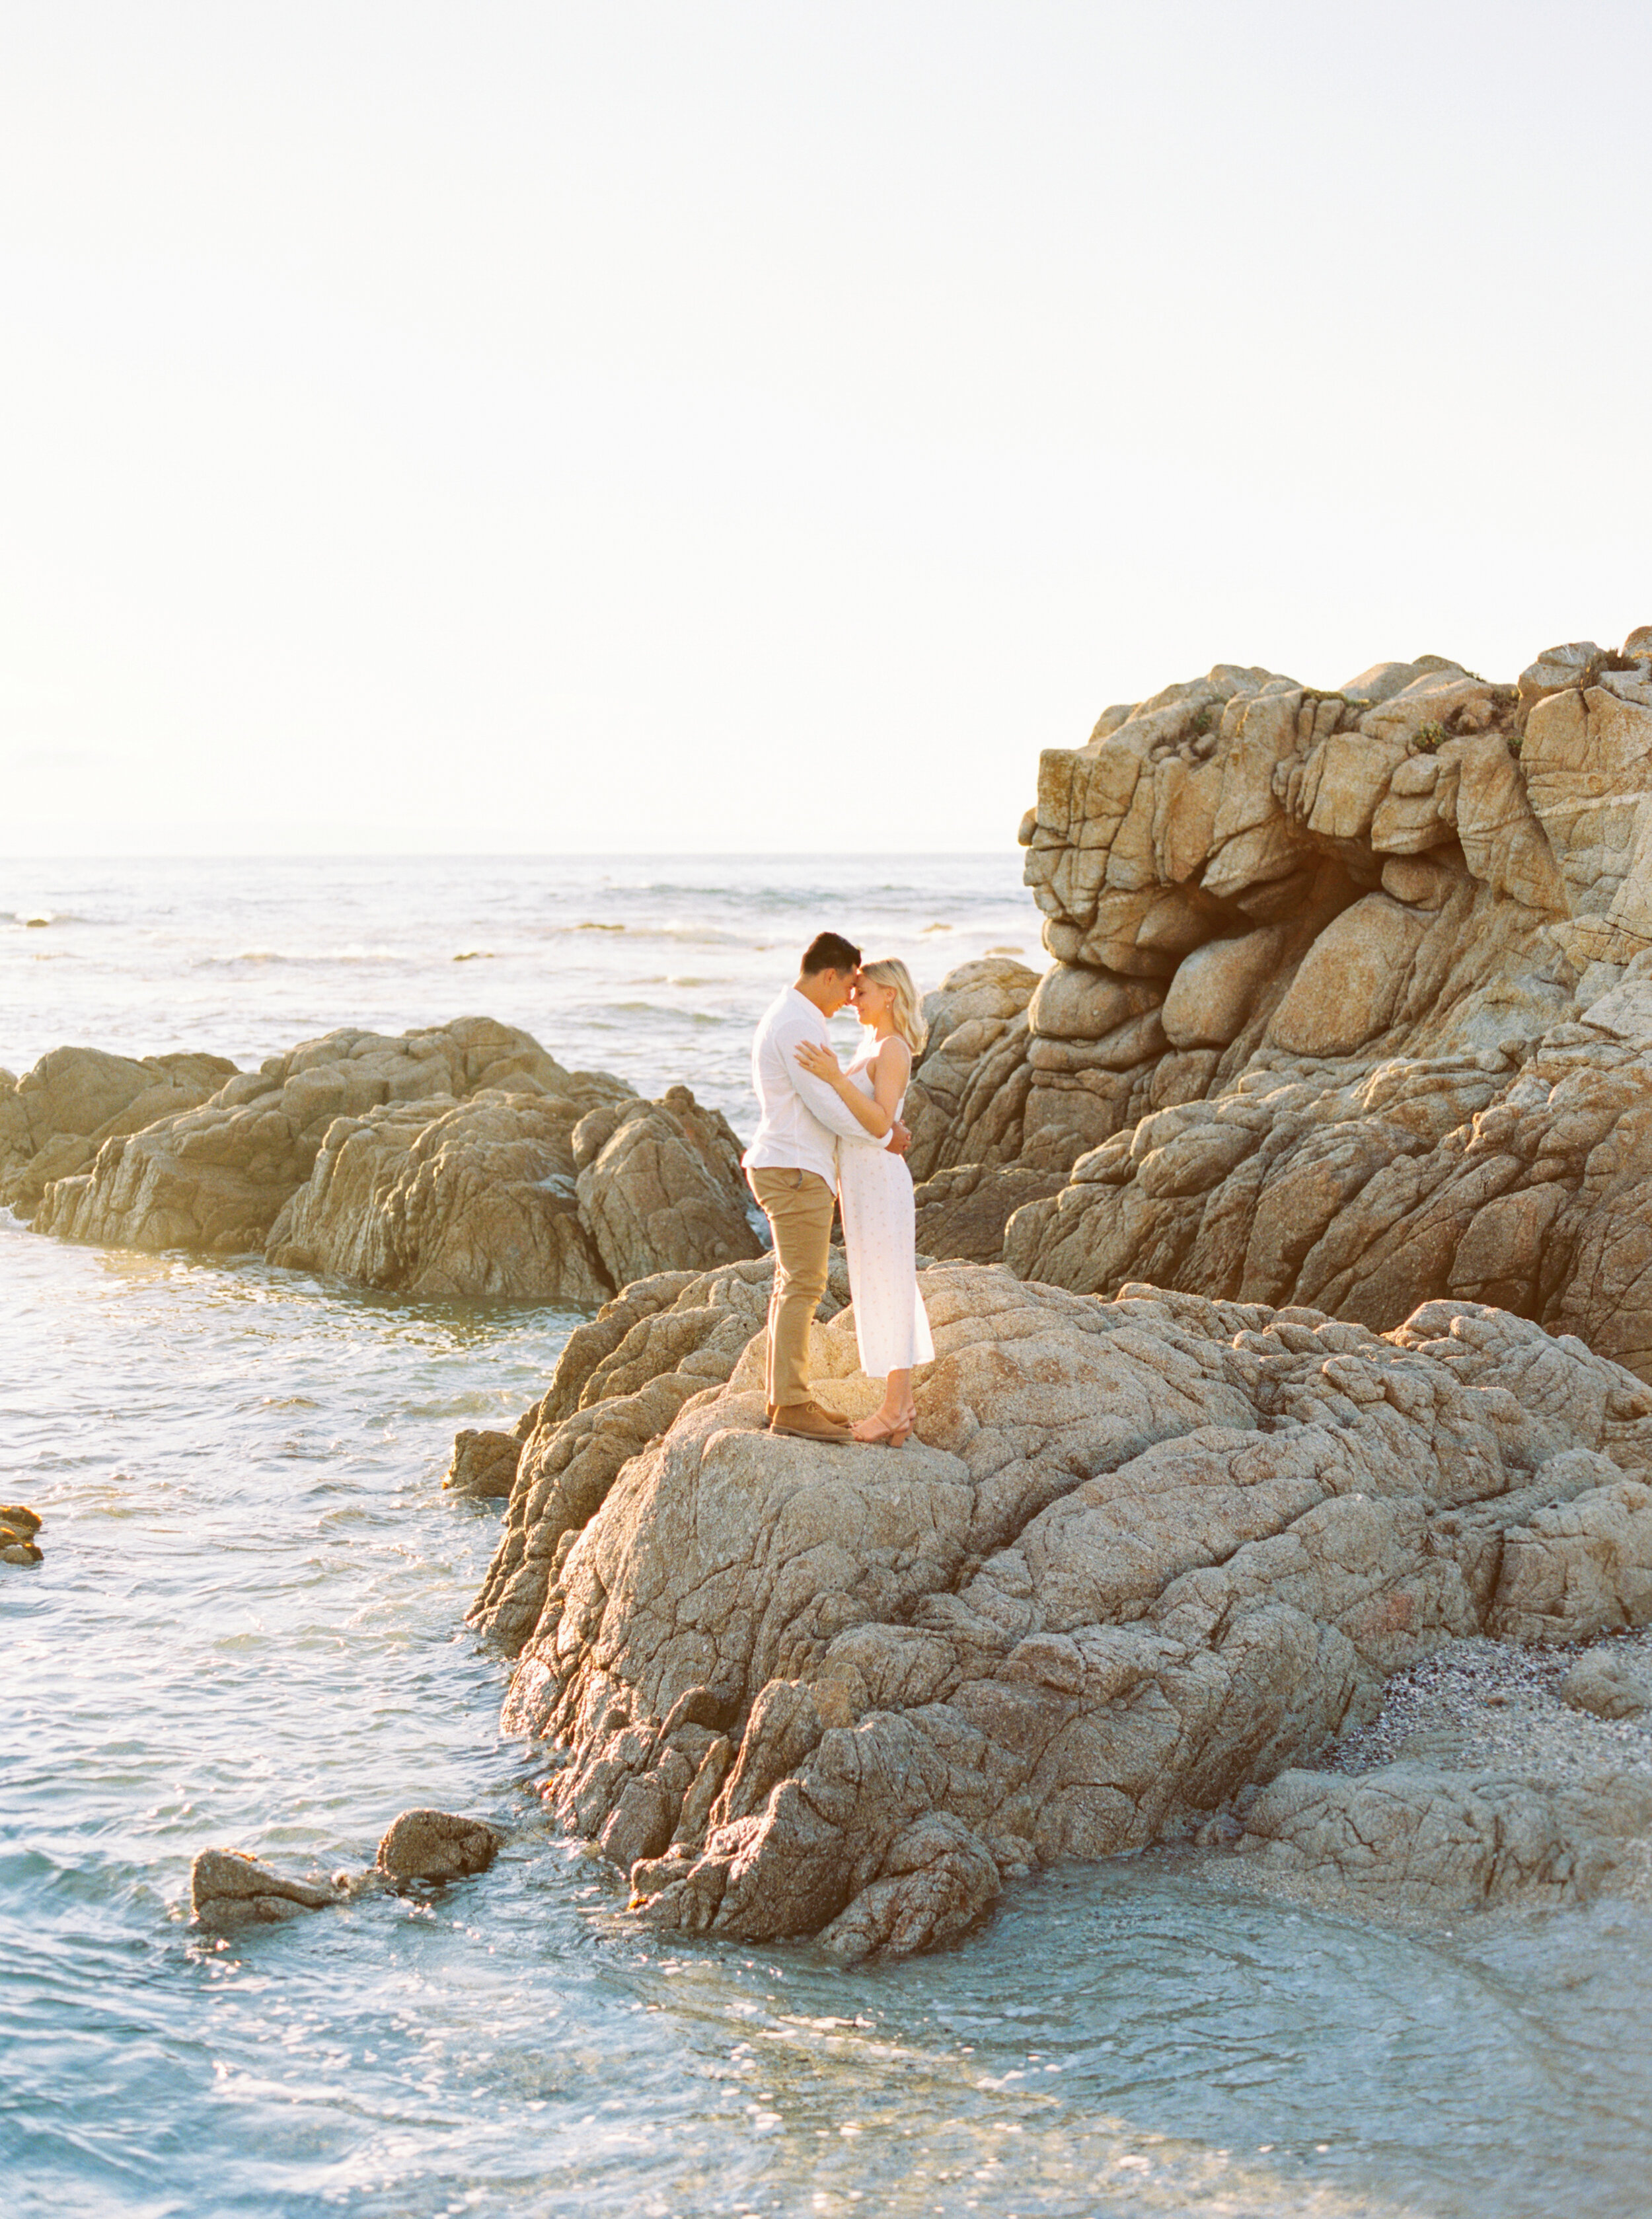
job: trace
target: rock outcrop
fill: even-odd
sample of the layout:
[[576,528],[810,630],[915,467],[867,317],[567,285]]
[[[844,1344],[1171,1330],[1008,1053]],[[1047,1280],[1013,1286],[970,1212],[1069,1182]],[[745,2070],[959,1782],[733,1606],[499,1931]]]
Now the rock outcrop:
[[1231,1843],[1247,1881],[1278,1884],[1363,1911],[1433,1921],[1499,1904],[1541,1908],[1587,1900],[1603,1889],[1641,1886],[1652,1868],[1652,1729],[1639,1723],[1652,1700],[1647,1636],[1604,1643],[1575,1662],[1563,1650],[1501,1647],[1482,1640],[1456,1644],[1393,1684],[1379,1719],[1337,1750],[1325,1768],[1289,1769],[1242,1801],[1243,1817],[1216,1821],[1206,1837]]
[[190,1053],[133,1060],[90,1048],[66,1047],[51,1052],[21,1078],[0,1072],[0,1202],[26,1217],[33,1212],[47,1184],[87,1170],[104,1142],[200,1105],[237,1072],[233,1063],[221,1057]]
[[35,1222],[38,1229],[116,1246],[156,1249],[183,1246],[231,1254],[261,1249],[287,1202],[311,1176],[330,1128],[338,1120],[358,1121],[386,1105],[450,1104],[475,1092],[526,1081],[526,1091],[568,1077],[525,1034],[481,1018],[393,1037],[346,1029],[267,1060],[259,1072],[233,1076],[207,1103],[104,1143],[88,1174],[59,1181],[46,1191]]
[[[563,1826],[599,1841],[655,1925],[753,1937],[818,1932],[844,1958],[925,1948],[964,1930],[991,1905],[1004,1874],[1178,1837],[1376,1713],[1388,1678],[1446,1643],[1486,1633],[1506,1640],[1562,1615],[1573,1640],[1651,1614],[1652,1395],[1627,1371],[1509,1313],[1436,1301],[1387,1336],[1300,1308],[1279,1311],[1137,1287],[1113,1302],[1018,1282],[1004,1269],[950,1265],[922,1277],[938,1355],[916,1377],[920,1441],[901,1451],[817,1446],[763,1431],[758,1340],[719,1386],[694,1383],[672,1350],[673,1324],[730,1301],[735,1278],[613,1320],[540,1408],[546,1469],[519,1473],[509,1536],[475,1615],[504,1639],[531,1625],[505,1706],[507,1727],[551,1740],[563,1757],[546,1797]],[[817,1334],[818,1392],[853,1413],[876,1395],[857,1371],[851,1315],[842,1311]]]
[[967,963],[953,971],[922,1004],[928,1037],[924,1055],[908,1090],[904,1118],[913,1136],[907,1159],[916,1183],[960,1161],[988,1162],[991,1135],[976,1135],[977,1110],[999,1091],[996,1072],[1017,1069],[1025,1048],[1027,1009],[1040,982],[1038,973],[1010,958],[996,957]]
[[[1307,1305],[1386,1331],[1436,1296],[1516,1308],[1652,1377],[1652,627],[1611,653],[1587,642],[1545,652],[1512,686],[1493,685],[1440,656],[1376,667],[1332,693],[1233,665],[1103,716],[1086,747],[1046,751],[1022,836],[1054,963],[1020,1016],[978,1041],[964,1026],[920,1066],[915,1088],[939,1080],[923,1137],[924,1241],[986,1257],[1002,1207],[1004,1262],[1027,1277],[1106,1294],[1138,1277],[1226,1300]],[[1009,1171],[1056,1189],[1017,1203]]]
[[[705,1273],[667,1272],[630,1284],[567,1342],[545,1398],[518,1426],[524,1441],[515,1469],[501,1540],[469,1620],[495,1645],[514,1654],[538,1627],[553,1578],[572,1543],[596,1514],[624,1464],[662,1433],[688,1402],[725,1383],[764,1326],[773,1280],[773,1259],[767,1257]],[[837,1253],[819,1314],[823,1325],[848,1301],[847,1268]]]
[[479,1017],[393,1037],[348,1029],[306,1043],[249,1074],[212,1057],[155,1059],[155,1069],[80,1050],[59,1051],[0,1097],[0,1153],[9,1148],[18,1206],[37,1204],[35,1230],[113,1246],[262,1253],[271,1262],[416,1296],[506,1296],[595,1306],[623,1280],[670,1266],[699,1269],[759,1253],[730,1128],[680,1086],[651,1103],[611,1074],[566,1071],[525,1033]]
[[687,1088],[674,1085],[658,1103],[631,1100],[593,1112],[574,1132],[578,1202],[610,1278],[616,1288],[681,1266],[706,1268],[757,1257],[763,1248],[751,1221],[748,1194],[740,1166],[741,1144],[720,1112],[701,1107]]
[[567,1083],[553,1092],[485,1088],[464,1101],[418,1100],[330,1122],[309,1178],[285,1203],[264,1240],[265,1256],[273,1263],[419,1296],[541,1296],[584,1306],[601,1302],[611,1283],[581,1215],[573,1174],[572,1133],[592,1104],[620,1084],[593,1074],[560,1074]]

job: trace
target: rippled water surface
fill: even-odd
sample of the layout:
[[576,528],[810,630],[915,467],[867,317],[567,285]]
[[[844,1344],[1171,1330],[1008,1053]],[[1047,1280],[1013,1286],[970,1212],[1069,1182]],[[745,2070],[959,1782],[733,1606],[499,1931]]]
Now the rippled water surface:
[[[1417,1938],[1219,1890],[1197,1860],[1153,1856],[1018,1884],[990,1927],[953,1952],[910,1964],[844,1973],[806,1949],[656,1942],[627,1919],[617,1876],[547,1835],[528,1786],[543,1767],[496,1736],[500,1668],[475,1651],[460,1619],[493,1544],[498,1510],[444,1498],[439,1480],[456,1426],[508,1420],[541,1390],[572,1316],[544,1308],[400,1303],[264,1268],[68,1248],[0,1222],[0,1490],[46,1513],[44,1565],[0,1580],[0,2209],[9,2215],[373,2215],[888,2214],[1420,2216],[1434,2219],[1628,2219],[1649,2209],[1652,2090],[1643,2005],[1652,1926],[1633,1905]],[[650,1088],[686,1074],[692,1044],[727,1029],[724,1103],[740,1125],[738,1014],[761,998],[809,911],[774,870],[761,911],[749,880],[718,993],[674,988],[645,1053],[619,1007],[653,991],[620,964],[565,992],[539,976],[534,1012],[482,991],[421,1007],[452,954],[417,950],[371,1006],[271,966],[202,1003],[189,969],[203,946],[245,940],[229,873],[177,894],[185,920],[160,928],[140,984],[87,953],[72,1024],[20,993],[24,954],[0,975],[14,1065],[60,1037],[258,1054],[348,1018],[400,1025],[480,1008],[528,1023],[570,1061],[623,1068]],[[187,1925],[188,1863],[207,1843],[239,1844],[296,1868],[364,1863],[396,1811],[425,1801],[493,1817],[510,1838],[492,1873],[426,1901],[375,1899],[218,1946]],[[961,953],[976,954],[1015,919],[1013,867],[905,866],[884,924],[922,954],[927,924],[952,918]],[[499,895],[484,864],[444,867],[460,940],[479,938],[475,915]],[[394,878],[362,930],[393,953],[416,886]],[[303,894],[248,889],[295,940],[333,866]]]

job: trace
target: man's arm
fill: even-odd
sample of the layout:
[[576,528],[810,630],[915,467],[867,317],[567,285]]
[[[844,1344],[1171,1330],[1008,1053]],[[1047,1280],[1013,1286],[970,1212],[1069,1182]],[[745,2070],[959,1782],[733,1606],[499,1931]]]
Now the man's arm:
[[836,1138],[874,1147],[887,1147],[892,1135],[876,1140],[867,1134],[835,1091],[825,1081],[805,1071],[797,1060],[797,1047],[817,1036],[801,1022],[778,1025],[770,1047],[779,1069],[809,1112]]

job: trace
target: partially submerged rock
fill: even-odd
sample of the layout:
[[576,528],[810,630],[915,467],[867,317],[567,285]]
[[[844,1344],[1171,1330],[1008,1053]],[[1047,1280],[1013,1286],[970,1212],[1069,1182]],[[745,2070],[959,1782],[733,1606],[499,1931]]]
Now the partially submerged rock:
[[1275,1870],[1334,1878],[1369,1910],[1397,1908],[1441,1914],[1517,1899],[1550,1907],[1596,1895],[1652,1828],[1652,1779],[1643,1771],[1605,1775],[1585,1787],[1568,1788],[1519,1774],[1466,1774],[1425,1765],[1396,1764],[1357,1778],[1289,1771],[1264,1789],[1249,1812],[1239,1853],[1269,1858]]
[[1230,1838],[1245,1878],[1380,1915],[1437,1924],[1469,1909],[1553,1907],[1644,1881],[1652,1837],[1652,1731],[1636,1723],[1652,1700],[1652,1654],[1643,1634],[1605,1644],[1573,1663],[1564,1652],[1469,1642],[1454,1646],[1390,1686],[1381,1717],[1315,1768],[1288,1770],[1239,1804],[1242,1818],[1207,1829],[1208,1839]]
[[258,1072],[233,1076],[207,1103],[104,1144],[89,1173],[58,1181],[43,1196],[35,1229],[112,1245],[152,1249],[182,1246],[230,1253],[261,1249],[288,1200],[309,1178],[334,1120],[361,1120],[388,1104],[437,1103],[445,1108],[474,1092],[519,1082],[529,1091],[566,1075],[525,1033],[475,1017],[393,1037],[352,1029],[337,1031],[267,1061]]
[[190,1893],[193,1914],[200,1924],[222,1932],[249,1924],[280,1924],[340,1901],[344,1891],[333,1881],[308,1881],[286,1875],[241,1851],[207,1849],[197,1854],[191,1868]]
[[[612,1074],[566,1071],[526,1033],[480,1017],[392,1036],[345,1029],[306,1043],[249,1074],[213,1058],[155,1059],[156,1069],[78,1050],[58,1051],[23,1080],[0,1085],[0,1170],[11,1154],[13,1198],[37,1208],[34,1230],[116,1246],[263,1253],[269,1262],[419,1297],[512,1297],[596,1307],[618,1283],[668,1267],[698,1269],[760,1253],[732,1131],[681,1086],[650,1103]],[[67,1120],[85,1127],[37,1147],[38,1134]]]
[[419,1882],[438,1885],[481,1874],[490,1866],[505,1837],[497,1829],[482,1821],[432,1808],[416,1808],[403,1812],[393,1822],[380,1842],[375,1865],[364,1873],[342,1870],[324,1880],[289,1876],[239,1850],[207,1849],[197,1854],[190,1872],[191,1909],[198,1924],[225,1933],[245,1925],[280,1924],[318,1910],[354,1900],[366,1893]]
[[485,1089],[460,1103],[442,1098],[380,1108],[360,1118],[337,1117],[329,1126],[309,1178],[285,1204],[264,1243],[269,1261],[419,1296],[535,1296],[582,1305],[601,1302],[610,1284],[600,1258],[579,1213],[570,1135],[593,1102],[619,1092],[619,1084],[598,1074],[563,1074],[555,1092]]
[[43,1522],[39,1514],[22,1505],[0,1505],[0,1562],[20,1565],[32,1565],[43,1562],[43,1554],[35,1539]]
[[[817,1932],[844,1956],[918,1949],[961,1931],[990,1905],[1002,1873],[1171,1840],[1376,1712],[1388,1676],[1454,1638],[1518,1631],[1551,1590],[1528,1562],[1587,1566],[1569,1622],[1577,1638],[1652,1610],[1631,1576],[1639,1494],[1652,1464],[1652,1398],[1629,1373],[1514,1316],[1469,1304],[1432,1303],[1386,1338],[1301,1308],[1279,1312],[1137,1288],[1110,1304],[960,1265],[922,1275],[937,1359],[917,1376],[920,1440],[901,1451],[827,1448],[765,1433],[755,1346],[728,1379],[639,1421],[633,1394],[592,1402],[581,1447],[606,1467],[585,1500],[519,1478],[512,1503],[514,1571],[493,1579],[477,1614],[503,1634],[537,1612],[505,1707],[507,1727],[561,1741],[569,1760],[547,1792],[562,1824],[602,1843],[657,1925],[764,1938]],[[839,1402],[870,1401],[845,1313],[817,1335],[815,1371]],[[1602,1522],[1619,1552],[1599,1576]]]
[[417,1880],[438,1883],[481,1874],[493,1863],[504,1836],[485,1822],[434,1809],[419,1808],[402,1812],[393,1823],[379,1843],[376,1868],[394,1882]]
[[443,1482],[444,1489],[480,1499],[494,1499],[510,1496],[524,1442],[514,1434],[492,1430],[467,1430],[456,1433],[450,1464]]

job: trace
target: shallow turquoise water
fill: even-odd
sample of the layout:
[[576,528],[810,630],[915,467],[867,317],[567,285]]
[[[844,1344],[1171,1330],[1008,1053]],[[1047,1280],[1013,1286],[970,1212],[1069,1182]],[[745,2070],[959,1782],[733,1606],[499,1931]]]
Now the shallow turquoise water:
[[[1582,2177],[1596,2214],[1643,2211],[1652,2082],[1638,2026],[1648,1923],[1627,1906],[1433,1944],[1210,1891],[1196,1865],[1152,1858],[1022,1884],[989,1930],[950,1954],[912,1964],[845,1973],[806,1949],[656,1943],[623,1914],[617,1876],[544,1833],[528,1752],[495,1739],[500,1673],[457,1623],[490,1547],[497,1514],[443,1498],[438,1479],[454,1426],[513,1413],[538,1389],[569,1319],[556,1312],[396,1305],[268,1271],[65,1249],[13,1229],[2,1237],[9,1354],[32,1348],[30,1377],[4,1397],[9,1462],[47,1516],[46,1564],[0,1585],[0,1684],[9,1727],[0,1766],[0,2154],[16,2214],[608,2214],[875,2211],[1550,2214]],[[512,1831],[494,1871],[425,1905],[378,1899],[219,1947],[186,1924],[188,1862],[205,1843],[237,1843],[295,1866],[364,1862],[396,1810],[422,1801],[481,1812]]]
[[[496,1738],[501,1673],[461,1625],[496,1533],[498,1511],[444,1498],[439,1480],[456,1426],[508,1420],[541,1391],[572,1318],[552,1309],[399,1303],[267,1269],[68,1248],[0,1221],[0,1493],[44,1512],[46,1563],[0,1583],[0,2210],[10,2219],[169,2219],[683,2215],[958,2212],[1465,2219],[1640,2219],[1652,2170],[1652,2067],[1643,2027],[1652,1918],[1630,1904],[1424,1941],[1213,1890],[1197,1861],[1154,1856],[1015,1885],[992,1924],[953,1951],[911,1964],[844,1973],[806,1949],[657,1942],[624,1915],[618,1877],[544,1831],[531,1752]],[[239,977],[238,1035],[213,1033],[190,971],[203,947],[253,942],[228,873],[179,891],[171,922],[138,919],[156,975],[130,998],[113,954],[84,953],[75,1024],[15,1000],[38,928],[0,979],[0,1016],[35,1035],[263,1052],[352,1014],[319,968]],[[366,1863],[394,1812],[419,1802],[478,1812],[511,1835],[494,1870],[425,1905],[380,1898],[217,1947],[190,1932],[185,1896],[195,1850],[233,1843],[298,1867]],[[741,1122],[741,1032],[816,894],[775,885],[747,903],[724,990],[672,989],[646,1041],[597,1008],[599,965],[559,999],[549,971],[536,1029],[571,1063],[618,1065],[650,1088],[693,1072],[692,1045],[714,1039],[707,1092]],[[425,925],[370,1015],[398,1026],[426,1017],[443,953]],[[967,893],[951,863],[879,898],[912,942]],[[417,886],[407,873],[340,891],[390,954]],[[481,861],[448,878],[449,910],[498,898]],[[1009,879],[987,886],[971,954],[1010,914]],[[606,954],[613,1004],[655,991]],[[267,880],[246,888],[253,909],[299,899]]]

